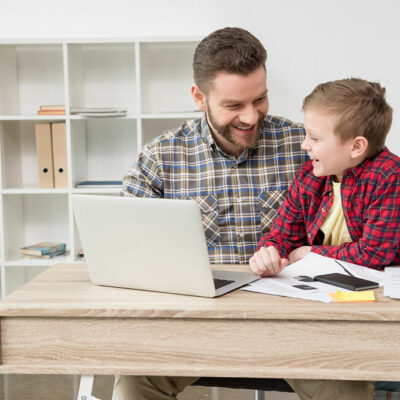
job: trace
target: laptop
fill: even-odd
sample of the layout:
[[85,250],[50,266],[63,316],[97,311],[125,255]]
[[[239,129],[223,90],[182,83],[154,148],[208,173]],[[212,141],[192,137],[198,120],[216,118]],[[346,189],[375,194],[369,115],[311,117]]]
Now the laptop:
[[103,195],[84,195],[72,194],[72,205],[91,281],[96,284],[101,285],[206,297],[218,297],[260,278],[250,272],[211,270],[199,205],[193,200],[159,199],[107,196]]

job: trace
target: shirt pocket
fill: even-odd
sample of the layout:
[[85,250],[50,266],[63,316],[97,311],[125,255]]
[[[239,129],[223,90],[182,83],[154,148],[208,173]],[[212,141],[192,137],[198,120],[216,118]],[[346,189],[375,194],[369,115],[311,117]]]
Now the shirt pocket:
[[260,228],[261,234],[264,234],[270,230],[273,221],[277,214],[278,209],[284,200],[287,194],[287,190],[272,190],[261,192],[258,196],[258,202],[260,218]]
[[208,247],[216,245],[220,238],[220,231],[218,221],[218,204],[217,197],[212,195],[205,196],[198,196],[178,197],[181,199],[191,199],[196,201],[199,206],[201,214],[203,226],[205,234]]

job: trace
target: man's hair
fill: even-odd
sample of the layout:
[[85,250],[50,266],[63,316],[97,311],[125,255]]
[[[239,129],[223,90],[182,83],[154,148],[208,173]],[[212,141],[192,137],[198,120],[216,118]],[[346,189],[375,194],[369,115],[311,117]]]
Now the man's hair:
[[386,101],[385,96],[385,88],[376,82],[371,82],[357,78],[348,78],[350,79],[336,80],[320,84],[303,100],[303,111],[310,107],[321,107],[326,109],[337,115],[338,119],[335,128],[334,133],[339,137],[342,142],[360,136],[364,136],[368,141],[367,157],[373,157],[384,148],[386,137],[391,127],[393,110]]
[[267,56],[267,52],[259,40],[246,30],[234,27],[228,27],[218,30],[205,37],[196,47],[193,60],[193,66],[194,80],[196,84],[203,92],[207,92],[213,80],[218,73],[222,71],[242,75],[247,75],[260,67],[265,68],[265,64]]

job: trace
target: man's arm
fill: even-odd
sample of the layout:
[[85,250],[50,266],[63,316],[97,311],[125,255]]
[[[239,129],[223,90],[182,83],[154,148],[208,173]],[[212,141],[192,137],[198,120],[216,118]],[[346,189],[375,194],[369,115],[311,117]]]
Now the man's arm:
[[262,247],[267,247],[272,246],[277,249],[281,258],[287,259],[292,250],[303,245],[307,244],[304,217],[302,211],[301,196],[299,188],[299,171],[296,175],[288,190],[287,196],[279,208],[272,224],[270,231],[261,237],[258,248],[259,251]]
[[121,193],[122,196],[144,197],[159,198],[164,196],[164,189],[160,165],[157,159],[155,147],[145,146],[144,150],[139,155],[135,164],[124,177],[123,182],[123,187]]
[[[357,264],[375,268],[380,268],[391,264],[399,251],[400,235],[400,174],[393,174],[383,181],[379,183],[374,193],[371,193],[369,206],[366,212],[366,219],[364,224],[362,237],[358,240],[353,242],[348,242],[338,246],[333,246],[313,245],[311,251],[322,255],[343,260]],[[358,205],[354,204],[351,206],[355,207]]]

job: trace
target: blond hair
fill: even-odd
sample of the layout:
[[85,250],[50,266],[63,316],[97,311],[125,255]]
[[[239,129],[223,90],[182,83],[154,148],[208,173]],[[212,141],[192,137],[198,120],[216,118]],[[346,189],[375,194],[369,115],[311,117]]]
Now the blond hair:
[[386,137],[391,127],[393,110],[386,101],[385,96],[385,88],[378,83],[356,78],[345,79],[326,82],[318,85],[303,101],[303,111],[310,107],[320,107],[332,112],[338,116],[334,132],[343,142],[358,136],[364,136],[368,141],[367,157],[373,157],[384,148]]

